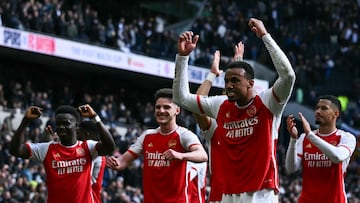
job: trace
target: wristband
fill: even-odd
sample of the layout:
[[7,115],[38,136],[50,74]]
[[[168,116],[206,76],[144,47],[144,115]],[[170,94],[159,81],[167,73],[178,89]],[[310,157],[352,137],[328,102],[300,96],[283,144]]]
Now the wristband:
[[213,82],[215,80],[216,76],[217,75],[211,72],[209,72],[206,78],[206,80],[211,81],[209,82]]
[[235,58],[235,61],[243,61],[243,58],[240,56],[239,56]]
[[101,119],[97,114],[94,118],[95,122],[97,123],[101,122]]

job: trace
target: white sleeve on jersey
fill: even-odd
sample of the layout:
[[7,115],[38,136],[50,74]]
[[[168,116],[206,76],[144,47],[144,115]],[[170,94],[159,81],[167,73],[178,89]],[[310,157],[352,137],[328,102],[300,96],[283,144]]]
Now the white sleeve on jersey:
[[152,133],[153,133],[158,130],[154,129],[147,129],[149,130],[145,130],[136,140],[129,148],[128,150],[129,150],[137,154],[138,155],[142,154],[143,152],[143,143],[146,135]]
[[98,153],[96,149],[96,144],[99,142],[92,140],[86,140],[86,142],[88,146],[90,152],[93,160],[97,157],[98,157]]
[[210,121],[210,126],[208,130],[201,130],[201,133],[205,140],[209,143],[210,143],[213,136],[213,134],[215,130],[217,127],[217,123],[215,119],[213,118],[211,118]]
[[103,160],[101,156],[99,156],[95,158],[92,163],[92,169],[91,167],[92,173],[91,171],[92,177],[91,175],[92,183],[92,184],[96,183],[99,176],[99,174],[103,164]]
[[280,104],[276,98],[273,94],[271,87],[270,89],[265,90],[261,92],[258,94],[264,104],[270,111],[273,115],[278,116],[282,113],[285,106],[284,104]]
[[201,143],[197,135],[195,134],[191,131],[183,127],[179,127],[177,130],[178,133],[180,138],[180,142],[183,147],[186,151],[189,151],[190,146],[197,144],[200,144],[201,146]]
[[194,109],[194,112],[199,114],[201,112],[195,110],[198,110],[196,106],[196,95],[194,94],[190,94],[188,76],[188,70],[187,72],[188,66],[189,56],[181,56],[177,54],[176,56],[175,65],[175,75],[173,83],[173,101],[182,107],[186,109]]
[[173,101],[183,108],[194,113],[203,115],[204,114],[214,118],[216,117],[221,103],[228,98],[224,95],[218,96],[211,96],[211,97],[193,94],[191,94],[189,89],[188,70],[188,64],[189,56],[184,56],[176,55],[175,68],[175,77],[173,83]]
[[37,143],[32,143],[26,144],[30,147],[31,151],[31,157],[29,158],[39,161],[43,161],[46,155],[50,144],[54,142],[52,140],[51,142]]
[[347,132],[342,131],[338,129],[338,132],[341,136],[340,143],[336,146],[335,146],[327,142],[314,134],[314,132],[310,132],[307,136],[308,139],[326,155],[331,161],[335,163],[339,163],[346,160],[347,159],[349,159],[354,151],[356,145],[356,141],[355,136]]
[[279,77],[275,82],[273,86],[273,90],[276,96],[279,100],[278,102],[283,105],[287,103],[288,99],[289,99],[295,83],[296,76],[290,62],[285,54],[273,39],[270,34],[267,34],[262,37],[262,39],[271,57],[272,61],[279,76]]
[[288,174],[294,173],[295,172],[300,169],[301,163],[301,156],[298,156],[303,154],[302,150],[303,144],[302,146],[304,136],[302,134],[299,138],[299,139],[290,138],[290,140],[288,148],[286,154],[285,167]]

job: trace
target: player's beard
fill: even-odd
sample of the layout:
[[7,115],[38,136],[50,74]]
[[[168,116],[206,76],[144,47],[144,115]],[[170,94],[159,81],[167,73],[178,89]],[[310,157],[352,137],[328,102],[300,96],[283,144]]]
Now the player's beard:
[[317,119],[315,120],[315,124],[320,125],[322,124],[321,120]]
[[228,100],[228,101],[233,102],[235,102],[237,98],[236,95],[236,94],[232,89],[231,91],[227,91],[226,93]]

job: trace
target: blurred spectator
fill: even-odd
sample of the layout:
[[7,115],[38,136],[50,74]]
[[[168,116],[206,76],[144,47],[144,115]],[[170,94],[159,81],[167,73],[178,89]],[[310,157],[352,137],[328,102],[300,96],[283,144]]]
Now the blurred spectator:
[[3,111],[4,107],[6,108],[7,103],[5,99],[5,94],[3,84],[0,83],[0,107]]
[[8,116],[4,118],[2,126],[2,132],[6,134],[13,135],[16,129],[14,126],[15,111],[13,110],[12,109],[9,116],[8,114]]

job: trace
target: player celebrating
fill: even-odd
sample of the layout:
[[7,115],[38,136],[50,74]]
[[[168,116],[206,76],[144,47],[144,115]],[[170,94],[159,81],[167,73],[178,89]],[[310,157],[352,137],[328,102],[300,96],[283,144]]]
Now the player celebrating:
[[[94,203],[100,203],[102,202],[101,197],[102,186],[105,167],[106,167],[106,157],[104,156],[99,156],[92,160],[93,161],[92,165],[91,174],[92,190],[94,199]],[[98,130],[95,123],[90,120],[86,120],[79,123],[78,136],[78,140],[84,141],[86,140],[90,140],[99,141],[99,135]]]
[[221,158],[221,172],[223,179],[223,193],[222,202],[252,203],[267,202],[278,202],[277,192],[279,188],[276,155],[276,146],[278,135],[278,129],[281,122],[282,114],[290,96],[295,82],[295,74],[287,57],[272,38],[261,21],[252,17],[249,21],[249,27],[264,43],[270,55],[279,76],[272,87],[258,94],[254,88],[254,71],[250,64],[242,61],[232,62],[227,66],[225,76],[225,87],[226,95],[209,97],[189,93],[188,74],[187,70],[189,55],[195,48],[199,37],[190,31],[185,32],[178,38],[178,53],[176,57],[175,76],[173,84],[174,92],[174,101],[184,108],[195,113],[202,114],[215,118],[218,126],[213,136],[220,142],[220,151],[224,154]]
[[143,154],[143,161],[144,165],[143,172],[143,180],[144,202],[147,203],[159,203],[157,202],[168,203],[176,202],[183,203],[189,203],[189,194],[193,194],[193,191],[189,190],[188,186],[187,167],[188,161],[197,162],[207,162],[207,154],[197,136],[186,128],[179,126],[176,122],[176,118],[180,111],[180,107],[172,101],[173,94],[171,89],[166,88],[158,90],[155,94],[155,117],[159,127],[155,129],[146,130],[126,152],[120,157],[109,157],[106,165],[113,169],[122,170],[129,166],[129,164]]
[[298,139],[298,131],[295,124],[293,115],[289,115],[287,119],[287,128],[291,137],[288,149],[286,155],[286,169],[290,174],[302,168],[302,191],[299,198],[299,203],[347,203],[347,198],[344,183],[344,175],[352,154],[356,145],[356,140],[354,135],[336,128],[336,119],[340,116],[341,106],[341,102],[334,96],[330,95],[320,96],[316,106],[315,113],[316,122],[319,126],[319,129],[312,131],[308,122],[300,112],[299,115],[303,124],[304,133],[302,133]]
[[[220,141],[213,136],[214,132],[217,127],[216,119],[203,115],[194,113],[194,117],[200,128],[203,136],[207,142],[208,145],[210,169],[210,191],[208,199],[209,203],[213,203],[220,202],[222,198],[223,191],[222,190],[223,185],[222,180],[222,174],[218,171],[220,170],[222,153],[219,149]],[[214,52],[214,57],[211,69],[206,78],[196,91],[196,94],[203,95],[208,95],[210,91],[212,84],[216,77],[220,76],[222,72],[219,68],[220,64],[220,51],[218,50]],[[241,41],[234,47],[234,54],[233,61],[240,61],[243,59],[244,49],[244,45]]]
[[[98,156],[111,154],[115,148],[115,144],[110,133],[105,127],[96,113],[89,105],[85,105],[81,106],[77,109],[68,105],[64,105],[58,107],[55,113],[56,125],[56,133],[59,137],[60,142],[54,141],[39,143],[25,143],[25,134],[27,125],[33,120],[39,118],[42,113],[42,109],[35,106],[30,106],[26,111],[23,119],[10,143],[10,152],[12,155],[26,159],[30,158],[41,161],[44,165],[46,173],[46,180],[48,196],[47,202],[56,203],[62,203],[66,202],[73,203],[93,203],[94,199],[91,186],[91,172],[92,160]],[[90,140],[82,141],[77,140],[77,129],[81,117],[80,112],[83,117],[93,118],[100,133],[100,142]]]

